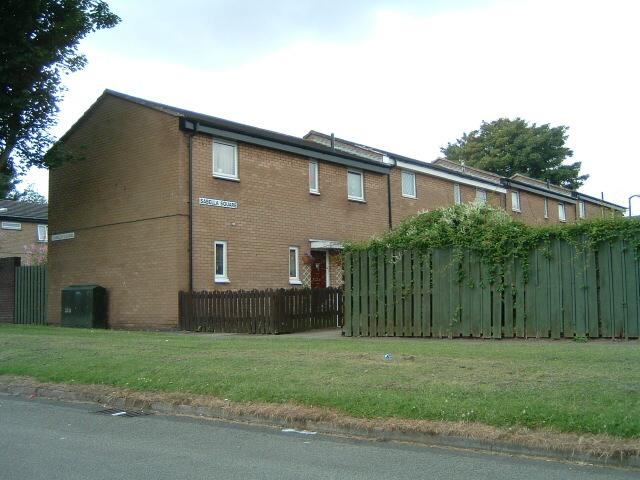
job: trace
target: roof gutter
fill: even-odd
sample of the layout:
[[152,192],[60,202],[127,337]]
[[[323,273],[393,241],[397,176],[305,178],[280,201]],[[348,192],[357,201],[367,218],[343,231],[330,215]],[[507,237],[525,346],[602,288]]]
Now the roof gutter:
[[48,224],[48,219],[36,218],[30,217],[26,217],[7,215],[0,215],[0,220],[7,221],[16,221],[29,223]]
[[370,171],[381,174],[386,174],[391,167],[378,162],[370,161],[353,156],[342,155],[335,151],[330,151],[333,153],[325,153],[317,150],[291,145],[281,142],[219,128],[202,124],[185,118],[181,118],[180,125],[183,130],[201,133],[229,140],[233,140],[275,149],[315,159],[343,165],[349,167]]
[[503,180],[503,184],[508,187],[514,187],[518,190],[526,191],[550,198],[569,203],[577,203],[575,198],[570,195],[566,195],[556,192],[550,191],[546,189],[515,180],[509,179]]
[[441,168],[435,168],[431,165],[421,162],[410,162],[404,159],[397,158],[399,159],[395,159],[395,166],[409,170],[419,172],[428,175],[445,179],[462,184],[469,185],[488,190],[504,194],[506,194],[506,190],[503,186],[488,181],[484,181],[476,177],[472,177],[453,171],[447,171]]

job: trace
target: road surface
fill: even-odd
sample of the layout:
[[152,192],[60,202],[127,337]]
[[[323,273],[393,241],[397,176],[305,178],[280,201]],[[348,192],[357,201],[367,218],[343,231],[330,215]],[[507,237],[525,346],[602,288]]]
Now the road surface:
[[226,479],[368,479],[395,480],[400,479],[525,480],[594,480],[638,478],[638,472],[456,450],[353,440],[322,435],[310,435],[293,432],[285,433],[278,429],[240,425],[202,419],[153,415],[132,418],[95,413],[100,407],[84,404],[72,404],[0,395],[0,479],[14,480],[95,479]]

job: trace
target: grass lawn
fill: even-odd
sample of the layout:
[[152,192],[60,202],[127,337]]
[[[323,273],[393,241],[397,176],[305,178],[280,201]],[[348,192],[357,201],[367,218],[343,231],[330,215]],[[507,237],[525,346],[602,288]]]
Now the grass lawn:
[[[356,417],[399,417],[418,419],[477,421],[496,426],[552,427],[560,431],[602,433],[623,437],[640,438],[640,345],[636,342],[469,341],[341,338],[325,339],[284,336],[221,336],[115,331],[98,331],[28,326],[0,325],[0,373],[30,376],[42,381],[111,385],[149,391],[188,392],[213,395],[235,401],[290,402],[307,405],[331,407]],[[392,353],[393,361],[384,360],[384,353]]]

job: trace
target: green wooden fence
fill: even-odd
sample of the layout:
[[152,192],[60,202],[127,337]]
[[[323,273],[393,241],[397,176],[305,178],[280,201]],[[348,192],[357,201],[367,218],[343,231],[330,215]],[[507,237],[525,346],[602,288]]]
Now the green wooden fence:
[[15,302],[15,311],[14,322],[20,324],[46,324],[47,314],[47,266],[23,266],[21,267],[16,267]]
[[586,251],[563,241],[555,240],[549,246],[533,251],[525,264],[514,258],[506,267],[503,274],[492,276],[488,266],[471,252],[455,259],[451,249],[440,249],[425,253],[409,251],[393,252],[354,252],[345,254],[345,334],[351,336],[475,337],[480,338],[555,338],[571,337],[638,338],[640,333],[640,264],[632,247],[622,240],[601,245],[596,252]]

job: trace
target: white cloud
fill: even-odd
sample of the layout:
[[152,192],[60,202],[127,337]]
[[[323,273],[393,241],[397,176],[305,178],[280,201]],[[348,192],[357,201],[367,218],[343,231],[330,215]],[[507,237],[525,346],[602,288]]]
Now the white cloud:
[[312,128],[428,161],[439,155],[439,148],[482,123],[503,116],[519,116],[534,122],[569,125],[570,146],[591,178],[582,190],[597,197],[603,190],[607,198],[626,205],[626,198],[639,190],[633,174],[640,173],[628,144],[635,139],[636,114],[640,109],[640,67],[636,60],[640,34],[634,22],[640,12],[640,4],[630,1],[591,2],[542,0],[494,3],[490,5],[422,16],[388,10],[378,11],[370,35],[353,42],[301,41],[232,68],[213,69],[179,63],[127,58],[125,52],[110,51],[105,45],[87,45],[88,68],[68,78],[69,93],[62,106],[59,134],[73,123],[105,87],[285,133],[301,135]]

